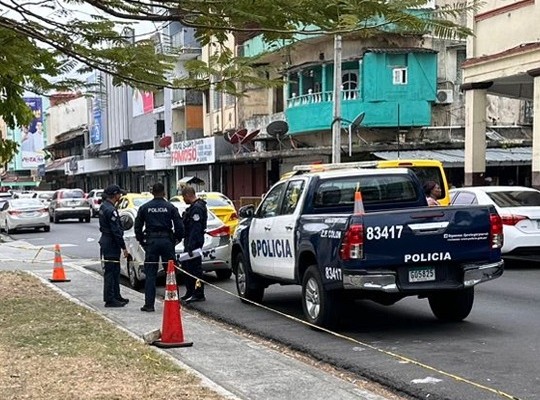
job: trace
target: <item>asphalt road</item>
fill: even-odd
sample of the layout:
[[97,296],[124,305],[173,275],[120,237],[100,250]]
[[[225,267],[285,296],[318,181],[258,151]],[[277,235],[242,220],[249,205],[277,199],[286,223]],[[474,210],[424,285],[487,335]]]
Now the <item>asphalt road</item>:
[[[540,399],[540,320],[538,283],[540,279],[540,267],[531,263],[505,270],[503,278],[477,286],[475,305],[471,314],[465,322],[453,324],[440,323],[433,317],[426,300],[407,298],[388,308],[368,301],[359,301],[347,308],[338,335],[317,331],[283,315],[256,306],[243,304],[235,296],[234,279],[218,282],[213,275],[208,275],[209,282],[230,293],[207,286],[207,302],[192,305],[197,309],[220,320],[239,326],[264,337],[280,342],[349,371],[382,383],[414,398],[445,399]],[[96,218],[88,224],[68,221],[53,225],[50,233],[25,232],[12,235],[13,239],[26,240],[36,245],[49,246],[59,242],[64,255],[83,258],[85,264],[90,265],[92,257],[97,260],[99,235]],[[274,285],[267,290],[262,305],[302,320],[299,287]],[[88,268],[100,270],[97,264]],[[164,294],[161,287],[157,295]]]

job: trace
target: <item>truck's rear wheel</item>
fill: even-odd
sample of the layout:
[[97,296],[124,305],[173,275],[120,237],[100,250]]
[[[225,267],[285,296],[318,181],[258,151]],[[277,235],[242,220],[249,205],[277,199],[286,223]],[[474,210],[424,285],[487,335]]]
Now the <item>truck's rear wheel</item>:
[[440,321],[455,322],[461,321],[469,315],[472,309],[474,301],[474,288],[465,289],[456,291],[448,291],[441,293],[432,295],[428,297],[429,303],[433,313]]
[[242,299],[246,299],[255,302],[260,303],[263,299],[265,287],[257,282],[256,278],[246,264],[242,253],[238,253],[234,260],[234,265],[236,286],[238,294]]
[[317,265],[312,265],[307,270],[303,278],[302,285],[302,304],[305,316],[308,322],[315,325],[328,328],[335,326],[339,318],[338,307],[339,298],[337,292],[329,291],[325,291],[323,285],[322,280]]

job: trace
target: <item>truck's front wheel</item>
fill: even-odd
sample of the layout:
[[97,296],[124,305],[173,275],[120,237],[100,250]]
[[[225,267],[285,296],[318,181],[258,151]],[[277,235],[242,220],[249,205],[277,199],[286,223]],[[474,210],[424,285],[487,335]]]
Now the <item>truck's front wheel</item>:
[[236,286],[238,294],[243,301],[247,303],[244,299],[259,303],[262,301],[264,294],[264,286],[257,282],[256,278],[246,264],[242,253],[238,253],[234,260],[234,265]]
[[318,269],[317,265],[312,265],[307,270],[303,278],[302,285],[302,302],[304,313],[308,322],[315,325],[328,328],[334,326],[339,318],[338,309],[338,293],[331,291],[325,291],[323,285],[321,276]]
[[449,291],[432,295],[428,297],[430,306],[433,313],[440,321],[454,322],[462,321],[469,315],[472,309],[474,301],[474,288],[465,289],[456,291]]

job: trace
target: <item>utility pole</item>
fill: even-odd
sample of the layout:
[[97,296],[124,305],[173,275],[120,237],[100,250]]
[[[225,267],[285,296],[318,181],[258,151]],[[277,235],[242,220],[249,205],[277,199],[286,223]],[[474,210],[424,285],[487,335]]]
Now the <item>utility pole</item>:
[[341,130],[342,126],[341,113],[341,102],[342,70],[341,60],[342,60],[342,36],[338,34],[334,36],[334,76],[333,99],[333,110],[332,133],[332,163],[341,163]]

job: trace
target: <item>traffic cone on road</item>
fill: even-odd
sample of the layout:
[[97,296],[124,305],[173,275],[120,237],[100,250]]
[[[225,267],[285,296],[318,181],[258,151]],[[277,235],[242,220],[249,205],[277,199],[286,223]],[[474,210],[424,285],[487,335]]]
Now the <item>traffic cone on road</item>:
[[188,347],[192,346],[193,342],[185,342],[182,324],[181,314],[181,310],[176,281],[174,260],[169,260],[167,270],[165,294],[162,326],[160,339],[153,342],[152,344],[161,348]]
[[64,270],[62,258],[59,244],[56,244],[54,252],[55,253],[54,258],[53,274],[51,279],[48,279],[52,282],[68,282],[71,280],[66,278],[66,275]]
[[365,212],[363,202],[362,195],[360,191],[356,191],[354,197],[354,214],[358,214],[357,215],[366,213]]

